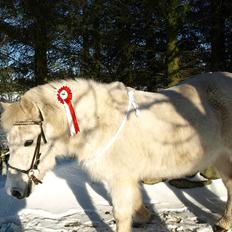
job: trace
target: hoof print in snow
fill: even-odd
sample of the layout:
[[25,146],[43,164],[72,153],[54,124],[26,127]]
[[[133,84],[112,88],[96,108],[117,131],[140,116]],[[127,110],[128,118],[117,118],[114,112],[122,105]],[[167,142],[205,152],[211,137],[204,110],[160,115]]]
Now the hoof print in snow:
[[151,220],[147,221],[149,222],[140,222],[134,221],[132,225],[134,229],[135,228],[143,228],[145,225],[152,224]]
[[82,225],[80,222],[76,221],[77,222],[70,223],[65,225],[65,227],[78,227]]
[[196,221],[197,224],[203,224],[207,223],[207,220],[203,218],[197,218]]
[[181,223],[182,219],[177,216],[173,215],[169,212],[164,212],[163,215],[163,217],[167,223],[173,224],[177,224]]
[[217,225],[214,225],[213,228],[213,232],[226,232],[229,231]]

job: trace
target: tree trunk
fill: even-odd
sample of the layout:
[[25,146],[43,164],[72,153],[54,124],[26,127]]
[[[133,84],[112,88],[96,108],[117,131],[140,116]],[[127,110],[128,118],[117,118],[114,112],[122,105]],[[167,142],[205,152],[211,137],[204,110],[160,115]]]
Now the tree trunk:
[[46,4],[39,1],[37,1],[37,10],[34,10],[35,28],[34,37],[35,35],[34,44],[35,54],[34,58],[35,70],[34,69],[35,74],[35,78],[36,84],[43,84],[47,82],[48,81],[47,74],[48,76],[47,57],[47,39],[46,18],[46,14],[47,10],[46,8]]
[[181,77],[179,72],[180,68],[180,56],[178,46],[178,28],[179,14],[177,10],[177,7],[179,3],[179,0],[171,0],[167,2],[169,2],[167,18],[167,55],[166,59],[167,65],[167,75],[168,83],[169,85],[173,85],[177,83],[180,79]]
[[157,86],[157,80],[155,79],[156,71],[156,58],[155,37],[154,24],[155,26],[154,19],[154,9],[153,4],[155,4],[151,1],[147,0],[148,1],[144,1],[144,17],[143,15],[144,20],[145,28],[144,32],[146,44],[145,50],[146,54],[146,78],[145,83],[149,91],[154,91],[154,90]]
[[83,25],[85,25],[82,29],[82,48],[80,64],[80,72],[84,77],[87,73],[88,75],[89,67],[88,69],[89,61],[89,53],[90,43],[89,38],[88,21],[88,1],[84,1],[82,9],[83,13]]
[[214,71],[224,71],[226,67],[225,48],[225,17],[224,4],[224,0],[211,0],[211,32],[210,36],[211,46],[211,70]]
[[132,55],[132,47],[130,43],[130,25],[126,23],[121,22],[119,23],[120,33],[118,39],[118,47],[120,51],[119,53],[120,55],[119,61],[119,65],[117,71],[117,78],[119,78],[119,80],[123,82],[127,85],[131,85],[133,81],[132,72],[132,67],[131,63]]
[[122,39],[120,45],[121,54],[120,55],[120,62],[117,73],[118,73],[119,80],[123,82],[127,85],[131,85],[133,81],[132,72],[131,62],[131,58],[132,48],[129,41],[129,36],[127,31],[125,31],[120,35],[122,35]]
[[99,32],[100,30],[100,16],[99,16],[101,8],[101,1],[97,0],[95,2],[95,13],[94,24],[93,41],[94,52],[93,56],[94,60],[94,69],[95,77],[96,79],[100,79],[101,67],[101,37]]

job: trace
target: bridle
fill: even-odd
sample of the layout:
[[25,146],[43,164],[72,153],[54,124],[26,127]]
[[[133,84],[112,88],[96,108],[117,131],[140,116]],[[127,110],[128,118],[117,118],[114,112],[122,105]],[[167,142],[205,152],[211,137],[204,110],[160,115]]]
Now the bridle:
[[8,167],[19,172],[23,173],[28,175],[30,181],[34,182],[36,185],[40,183],[41,185],[42,181],[37,178],[36,178],[34,174],[35,170],[38,170],[38,166],[40,162],[40,158],[41,154],[40,152],[41,138],[46,145],[47,142],[43,128],[42,124],[43,122],[43,118],[39,121],[28,120],[26,121],[18,121],[13,124],[13,126],[21,126],[36,125],[40,126],[41,131],[37,138],[36,143],[36,145],[31,163],[29,169],[24,170],[11,165],[8,162]]

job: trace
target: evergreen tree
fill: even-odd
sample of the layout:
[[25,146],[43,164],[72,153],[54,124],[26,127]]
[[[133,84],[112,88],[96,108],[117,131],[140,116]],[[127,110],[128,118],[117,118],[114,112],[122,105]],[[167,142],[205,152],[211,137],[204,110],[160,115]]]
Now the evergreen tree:
[[191,75],[208,71],[232,71],[232,4],[230,0],[189,0],[185,1],[177,0],[133,0],[127,1],[93,0],[89,1],[85,0],[50,0],[46,1],[38,0],[1,0],[0,5],[0,78],[1,86],[20,88],[20,86],[29,88],[34,85],[41,84],[53,79],[81,77],[92,78],[107,82],[119,80],[128,85],[153,91],[175,84]]

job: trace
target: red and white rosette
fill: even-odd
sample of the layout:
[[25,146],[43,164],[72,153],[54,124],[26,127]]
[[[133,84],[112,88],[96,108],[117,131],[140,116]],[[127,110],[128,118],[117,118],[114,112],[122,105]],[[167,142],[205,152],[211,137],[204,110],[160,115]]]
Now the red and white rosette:
[[67,86],[63,86],[58,90],[57,94],[57,98],[60,103],[64,105],[68,122],[69,127],[70,131],[70,135],[72,136],[76,134],[80,131],[77,119],[75,114],[75,110],[74,109],[71,101],[72,99],[72,94],[71,89]]

